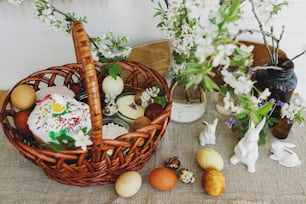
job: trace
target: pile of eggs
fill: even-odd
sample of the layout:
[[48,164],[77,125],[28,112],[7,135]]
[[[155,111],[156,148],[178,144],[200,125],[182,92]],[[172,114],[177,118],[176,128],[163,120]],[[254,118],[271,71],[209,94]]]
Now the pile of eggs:
[[36,92],[32,86],[23,84],[25,85],[20,85],[18,86],[12,91],[11,96],[11,102],[19,111],[15,114],[14,119],[15,124],[18,131],[25,135],[30,135],[32,134],[30,130],[29,129],[27,122],[29,116],[31,112],[30,110],[33,106],[35,104],[36,98]]
[[[202,184],[205,191],[208,195],[216,197],[222,195],[226,186],[225,178],[221,171],[224,167],[224,163],[221,155],[216,151],[211,148],[205,147],[198,151],[196,158],[198,165],[204,170],[202,176]],[[192,172],[185,168],[180,169],[177,175],[174,170],[180,168],[180,160],[176,157],[172,157],[165,161],[165,166],[154,168],[149,175],[148,180],[151,187],[157,190],[164,191],[170,190],[174,188],[179,180],[185,183],[194,183],[194,176]],[[37,94],[32,86],[23,84],[16,87],[11,94],[11,102],[15,108],[20,110],[14,115],[14,121],[17,129],[24,135],[31,135],[31,132],[28,127],[27,120],[37,99]],[[118,177],[115,183],[115,190],[118,195],[124,197],[130,197],[136,194],[140,190],[142,183],[142,177],[137,171],[128,171]],[[142,116],[137,118],[132,122],[131,129],[135,131],[137,129],[149,124],[151,120],[151,118],[147,116]],[[122,84],[119,82],[115,82],[118,86],[115,90],[116,94],[121,93]],[[106,84],[103,89],[107,90],[114,87]],[[80,91],[80,87],[71,86],[72,90]],[[151,112],[150,117],[159,111],[153,111],[157,108],[155,106]]]
[[[54,93],[62,94],[71,96],[72,98],[76,96],[79,97],[82,91],[82,89],[80,85],[76,83],[69,85],[69,88],[62,86],[57,86],[47,87],[38,91],[37,91],[30,85],[25,84],[19,85],[14,88],[11,93],[11,102],[14,107],[17,111],[14,117],[15,125],[18,131],[24,135],[32,135],[27,123],[29,116],[34,107],[36,102],[43,100],[44,96]],[[121,112],[125,113],[135,113],[133,118],[124,117],[123,120],[129,124],[128,130],[127,128],[125,132],[134,131],[150,124],[152,120],[156,118],[163,111],[162,107],[156,104],[151,104],[149,107],[143,108],[135,101],[135,106],[137,106],[137,110],[129,107],[130,101],[129,104],[124,104],[118,108]],[[126,98],[133,101],[137,99],[141,93],[135,93],[128,95],[123,94],[124,87],[124,83],[121,77],[117,76],[115,80],[112,76],[106,76],[101,84],[101,88],[104,94],[112,97],[117,98],[121,97],[121,99]],[[116,116],[120,117],[120,114],[116,112]],[[122,133],[118,134],[115,135],[118,136]],[[124,120],[128,118],[128,121]],[[114,137],[110,139],[114,139]]]
[[36,91],[33,87],[33,86],[25,84],[24,84],[16,86],[12,91],[10,97],[12,105],[16,108],[17,112],[14,116],[14,122],[16,127],[18,131],[24,135],[28,136],[32,135],[32,133],[29,128],[27,122],[32,110],[36,103],[41,101],[42,100],[48,95],[53,93],[57,93],[73,97],[75,96],[75,93],[70,89],[64,86],[57,86],[49,87],[39,90],[41,91]]
[[[221,171],[224,166],[224,162],[222,156],[218,152],[213,149],[208,147],[204,147],[198,151],[196,160],[199,166],[204,170],[201,178],[202,186],[207,194],[213,197],[217,197],[223,194],[225,187],[226,183],[225,178]],[[179,181],[186,183],[194,183],[195,179],[193,172],[185,168],[181,168],[176,174],[175,171],[181,166],[181,162],[178,157],[174,156],[166,159],[163,167],[157,167],[152,169],[148,177],[148,181],[151,187],[156,190],[161,191],[166,191],[174,189]],[[141,177],[138,172],[134,171],[130,171],[122,174],[116,181],[115,186],[115,190],[119,196],[126,197],[130,197],[136,194],[140,190],[142,183]]]
[[204,171],[202,175],[202,185],[206,193],[211,196],[217,197],[223,194],[225,187],[226,183],[225,178],[221,171],[222,170],[224,166],[224,162],[222,157],[218,152],[211,148],[207,147],[204,147],[198,151],[197,156],[197,161],[199,165]]

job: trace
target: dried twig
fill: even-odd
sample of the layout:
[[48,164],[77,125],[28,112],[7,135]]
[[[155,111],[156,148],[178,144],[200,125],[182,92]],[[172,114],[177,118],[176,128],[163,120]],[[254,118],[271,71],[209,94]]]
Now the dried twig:
[[188,13],[186,6],[185,7],[186,0],[183,0],[184,9],[186,16],[186,20],[187,24],[189,24]]
[[292,58],[285,61],[280,65],[285,66],[286,66],[286,64],[290,62],[291,61],[292,61],[301,56],[305,54],[306,54],[306,50],[303,51]]
[[263,26],[255,10],[254,0],[253,2],[253,0],[249,0],[251,4],[252,8],[252,11],[259,25],[260,31],[261,31],[264,42],[265,45],[270,59],[273,60],[273,57],[269,48],[266,37],[265,32],[263,28]]
[[169,4],[168,0],[165,0],[166,7],[169,8]]
[[278,63],[278,55],[279,45],[282,38],[285,30],[285,26],[282,26],[282,30],[279,38],[277,39],[276,40],[275,58],[275,65],[279,64]]
[[239,34],[240,35],[244,33],[248,33],[252,34],[257,33],[263,34],[268,37],[272,38],[274,40],[278,40],[278,38],[277,38],[270,33],[268,32],[255,29],[240,29],[236,35],[233,37],[237,38]]
[[[272,39],[271,38],[272,51],[272,55],[273,59],[271,60],[272,62],[270,63],[275,64],[277,64],[277,57],[278,59],[276,48],[274,43],[276,42]],[[270,29],[272,36],[274,33],[274,27],[272,26],[271,25]]]

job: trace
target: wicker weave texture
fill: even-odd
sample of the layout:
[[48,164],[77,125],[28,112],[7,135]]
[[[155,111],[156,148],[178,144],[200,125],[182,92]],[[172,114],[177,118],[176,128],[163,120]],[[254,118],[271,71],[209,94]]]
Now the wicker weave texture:
[[[56,66],[36,72],[23,79],[16,84],[13,89],[19,85],[26,84],[33,86],[34,90],[39,90],[45,87],[63,85],[69,88],[76,83],[87,92],[91,115],[92,128],[91,137],[93,145],[88,147],[86,151],[80,148],[58,152],[42,148],[32,136],[27,136],[22,134],[16,129],[13,118],[18,111],[13,105],[10,99],[11,91],[8,94],[3,104],[1,112],[1,121],[4,132],[9,141],[16,147],[22,155],[43,169],[49,177],[61,183],[79,186],[87,186],[110,183],[114,182],[119,175],[128,170],[137,170],[143,167],[151,157],[159,141],[163,136],[170,120],[171,104],[172,99],[169,89],[165,80],[160,74],[146,66],[137,62],[125,61],[116,62],[123,68],[123,78],[125,82],[125,91],[139,91],[149,87],[156,86],[162,87],[168,99],[168,102],[162,114],[156,118],[148,125],[135,131],[120,136],[113,140],[103,139],[102,126],[102,108],[100,92],[100,85],[104,77],[96,68],[104,65],[98,62],[94,62],[90,50],[90,46],[88,38],[82,23],[76,21],[73,25],[73,37],[77,63],[68,64],[61,66]],[[108,154],[111,150],[112,154]]]

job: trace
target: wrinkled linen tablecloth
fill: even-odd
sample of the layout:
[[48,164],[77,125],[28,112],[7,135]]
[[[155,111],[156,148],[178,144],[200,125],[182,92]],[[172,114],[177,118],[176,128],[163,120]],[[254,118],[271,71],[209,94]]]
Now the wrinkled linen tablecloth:
[[[293,204],[306,203],[306,126],[300,127],[295,124],[289,136],[285,141],[298,145],[293,150],[298,154],[302,163],[300,167],[288,168],[281,166],[275,161],[269,159],[271,144],[276,139],[268,134],[266,145],[259,147],[259,158],[256,164],[256,174],[247,173],[246,166],[239,164],[235,166],[229,163],[229,159],[232,155],[234,146],[238,141],[238,137],[230,131],[224,123],[228,118],[217,113],[215,109],[216,99],[216,94],[208,94],[208,107],[204,116],[200,120],[187,124],[170,123],[165,134],[152,157],[139,172],[142,176],[144,182],[139,192],[131,198],[122,198],[115,193],[114,184],[102,185],[87,187],[78,187],[61,184],[49,179],[41,169],[23,157],[6,138],[1,128],[0,136],[0,203],[8,204],[13,203],[63,203],[67,204],[72,203],[139,203],[143,204],[174,203],[207,203],[252,204],[273,203],[277,204],[288,203]],[[217,136],[216,145],[209,145],[222,155],[225,165],[222,171],[226,179],[226,188],[222,196],[215,198],[207,195],[202,188],[201,178],[203,171],[196,162],[196,152],[202,148],[198,141],[198,136],[203,127],[201,121],[205,120],[211,123],[217,116],[219,120],[216,132]],[[172,156],[179,156],[181,160],[181,167],[190,169],[194,172],[196,179],[195,183],[191,184],[178,183],[174,189],[164,192],[153,189],[148,182],[148,176],[153,168],[164,166],[164,160]]]

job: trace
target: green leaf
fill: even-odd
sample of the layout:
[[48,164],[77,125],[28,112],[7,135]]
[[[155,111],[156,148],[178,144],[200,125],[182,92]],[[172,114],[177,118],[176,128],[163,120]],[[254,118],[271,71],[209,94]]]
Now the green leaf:
[[246,111],[242,111],[242,112],[234,114],[234,117],[239,120],[241,120],[246,119],[248,115]]
[[164,107],[167,102],[167,98],[166,97],[158,96],[156,97],[154,97],[154,101],[155,103],[161,105],[159,106]]
[[267,115],[271,110],[274,104],[270,102],[269,102],[264,105],[260,107],[256,110],[256,114],[263,116]]
[[111,64],[109,68],[109,72],[108,70],[109,75],[113,77],[115,80],[117,76],[122,74],[122,69],[118,64],[114,63],[115,64]]
[[51,148],[53,151],[58,152],[64,150],[65,150],[63,146],[57,143],[53,142],[49,142],[41,145],[48,148]]
[[263,135],[261,133],[258,141],[258,145],[264,145],[266,142],[266,135]]
[[163,14],[163,12],[162,11],[158,11],[152,16],[155,17],[156,17]]
[[224,94],[225,95],[228,91],[228,87],[226,86],[220,86],[220,92]]
[[260,117],[260,116],[253,112],[251,112],[249,113],[250,121],[251,119],[254,123],[255,124],[257,125],[259,122],[261,118]]
[[206,91],[210,92],[214,91],[218,91],[220,90],[219,87],[209,76],[205,75],[204,76],[204,81],[203,79],[204,86]]

